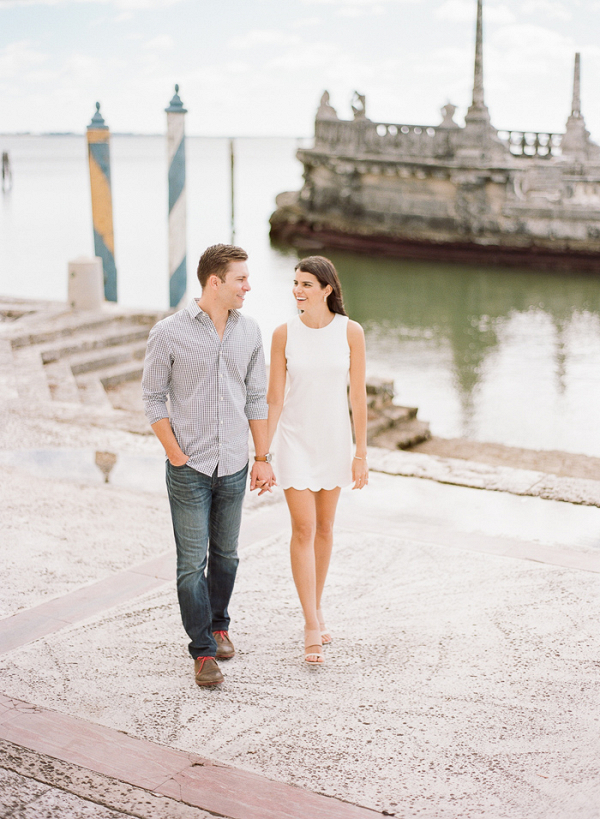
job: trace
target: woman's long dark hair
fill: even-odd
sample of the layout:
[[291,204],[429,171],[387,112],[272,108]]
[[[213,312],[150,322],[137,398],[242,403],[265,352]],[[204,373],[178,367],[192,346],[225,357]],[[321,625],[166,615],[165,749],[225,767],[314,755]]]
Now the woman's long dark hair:
[[332,291],[327,298],[327,306],[331,312],[347,316],[344,306],[341,286],[336,269],[332,262],[327,258],[320,256],[311,256],[299,261],[294,270],[313,274],[318,280],[323,290],[327,285],[331,285]]

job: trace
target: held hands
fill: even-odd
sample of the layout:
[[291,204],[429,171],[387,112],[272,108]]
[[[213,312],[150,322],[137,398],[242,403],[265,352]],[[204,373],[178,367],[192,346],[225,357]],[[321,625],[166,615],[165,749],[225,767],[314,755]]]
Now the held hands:
[[368,483],[369,472],[366,458],[360,458],[355,457],[352,462],[352,478],[354,482],[352,489],[363,489]]
[[258,496],[262,495],[266,491],[272,492],[272,487],[277,485],[274,473],[270,463],[259,461],[255,461],[252,467],[250,477],[250,490],[259,489]]

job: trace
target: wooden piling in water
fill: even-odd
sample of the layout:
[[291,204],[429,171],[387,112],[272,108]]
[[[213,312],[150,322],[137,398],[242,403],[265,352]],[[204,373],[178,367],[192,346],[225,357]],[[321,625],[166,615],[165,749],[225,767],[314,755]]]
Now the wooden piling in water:
[[171,308],[179,308],[187,289],[186,201],[185,134],[185,114],[187,113],[178,94],[179,86],[175,84],[175,93],[166,111],[167,115],[167,133],[169,200],[169,303]]
[[102,258],[104,278],[104,294],[107,301],[117,302],[117,273],[115,258],[109,146],[110,132],[100,112],[100,103],[96,102],[96,111],[87,130],[87,136],[90,176],[95,255]]

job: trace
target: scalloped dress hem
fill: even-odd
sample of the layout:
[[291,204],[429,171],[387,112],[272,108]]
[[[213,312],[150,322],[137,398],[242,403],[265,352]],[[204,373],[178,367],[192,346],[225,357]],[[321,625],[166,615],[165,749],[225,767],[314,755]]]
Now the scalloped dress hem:
[[333,489],[338,488],[342,489],[350,485],[352,481],[345,483],[336,483],[332,486],[321,486],[317,487],[307,486],[295,486],[291,484],[287,486],[280,485],[281,489],[285,490],[288,489],[293,488],[298,491],[302,491],[307,489],[313,492],[317,492],[322,490],[329,491]]

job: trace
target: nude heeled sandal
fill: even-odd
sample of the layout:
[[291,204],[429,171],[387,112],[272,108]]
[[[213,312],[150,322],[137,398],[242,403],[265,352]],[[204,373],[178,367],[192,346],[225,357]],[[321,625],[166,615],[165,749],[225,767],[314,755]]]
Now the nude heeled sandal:
[[328,645],[332,642],[332,638],[330,634],[325,625],[324,618],[323,614],[321,609],[317,609],[317,616],[319,624],[321,631],[322,645]]
[[310,651],[307,650],[318,646],[322,646],[322,641],[321,634],[319,629],[307,629],[305,626],[304,633],[305,655],[304,660],[308,665],[317,666],[322,665],[324,661],[324,657],[322,652]]

